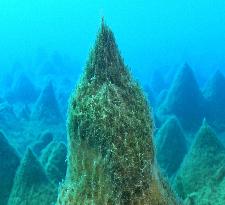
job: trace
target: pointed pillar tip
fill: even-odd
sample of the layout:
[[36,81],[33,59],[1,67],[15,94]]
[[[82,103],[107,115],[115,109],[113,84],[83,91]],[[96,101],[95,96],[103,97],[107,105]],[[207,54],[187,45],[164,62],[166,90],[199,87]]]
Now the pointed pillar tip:
[[101,18],[101,28],[104,28],[105,26],[105,19],[103,15]]
[[205,127],[209,125],[208,124],[206,118],[203,118],[202,125],[203,126]]

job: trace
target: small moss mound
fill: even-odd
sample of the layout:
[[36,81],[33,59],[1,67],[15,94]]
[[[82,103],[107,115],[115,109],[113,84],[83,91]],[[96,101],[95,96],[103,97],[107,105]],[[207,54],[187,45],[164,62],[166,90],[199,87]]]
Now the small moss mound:
[[49,142],[50,144],[51,142],[52,141],[54,137],[52,133],[48,131],[45,131],[35,143],[31,145],[31,148],[34,153],[38,156],[40,156],[43,149],[48,146]]
[[57,197],[57,191],[56,187],[52,185],[47,177],[44,169],[31,150],[31,149],[28,148],[22,161],[21,162],[16,174],[13,187],[9,198],[8,205],[49,205],[55,202],[55,201]]
[[172,117],[167,120],[159,130],[157,133],[156,140],[157,161],[164,172],[170,177],[175,174],[179,167],[187,151],[187,147],[185,137],[181,127],[176,117]]
[[10,145],[8,141],[5,137],[1,131],[0,134],[0,161],[1,165],[0,172],[0,204],[2,205],[6,205],[13,185],[13,181],[16,171],[16,170],[19,165],[20,160],[17,153],[14,148]]
[[150,115],[148,104],[141,90],[137,84],[132,78],[118,50],[112,31],[102,22],[94,48],[91,53],[83,76],[75,92],[71,98],[68,115],[68,165],[65,183],[61,186],[58,198],[57,204],[66,205],[84,204],[103,205],[108,204],[112,205],[121,204],[176,204],[173,202],[173,194],[165,189],[159,178],[154,166],[154,148],[152,140],[153,125]]
[[204,120],[203,124],[197,134],[195,140],[192,145],[181,166],[174,181],[174,187],[178,194],[184,199],[189,195],[200,190],[204,187],[207,186],[209,181],[212,180],[215,175],[221,167],[224,167],[225,159],[225,149],[219,140],[218,141],[216,134]]
[[53,142],[49,143],[47,147],[45,147],[45,149],[41,152],[40,161],[44,167],[48,162],[48,160],[52,152],[58,144],[59,143],[55,141],[51,141]]
[[43,150],[41,158],[40,158],[43,165],[50,180],[57,185],[65,178],[67,166],[66,161],[67,152],[67,148],[65,144],[63,143],[52,142]]
[[[196,193],[195,192],[195,197],[193,198],[193,202],[196,204],[200,205],[211,204],[220,205],[224,205],[225,203],[225,197],[224,199],[225,191],[225,171],[224,166],[217,170],[213,178],[211,179],[209,179],[209,183]],[[189,198],[189,197],[190,196],[186,197]]]

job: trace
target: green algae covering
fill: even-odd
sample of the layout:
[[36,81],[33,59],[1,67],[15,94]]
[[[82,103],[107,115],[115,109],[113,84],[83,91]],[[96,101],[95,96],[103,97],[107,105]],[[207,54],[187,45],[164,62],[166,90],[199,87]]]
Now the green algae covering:
[[13,185],[13,182],[17,167],[19,166],[20,160],[20,159],[16,150],[10,144],[5,136],[1,130],[0,133],[0,161],[1,165],[0,172],[0,204],[2,205],[6,205]]
[[[196,135],[195,140],[192,145],[181,166],[174,180],[174,188],[177,192],[183,199],[187,198],[188,201],[193,201],[193,204],[217,204],[221,203],[216,203],[215,196],[222,195],[223,191],[220,193],[221,188],[219,185],[223,184],[222,187],[224,187],[224,178],[225,149],[222,144],[217,138],[215,133],[207,123],[204,119],[203,124]],[[222,199],[223,204],[225,205],[224,194],[218,200]],[[214,190],[216,186],[219,190]],[[208,203],[204,200],[208,200]]]
[[154,165],[154,148],[152,140],[153,125],[148,104],[139,86],[132,78],[127,67],[124,63],[116,44],[113,33],[103,21],[93,49],[90,54],[85,71],[76,90],[72,95],[69,106],[67,126],[68,132],[68,164],[67,175],[65,181],[60,188],[57,203],[62,205],[89,204],[98,205],[141,204],[150,204],[155,205],[162,204],[176,204],[173,194],[160,177],[157,170]]
[[175,116],[172,116],[164,123],[158,131],[156,137],[156,152],[157,160],[161,168],[165,173],[168,177],[172,177],[176,172],[180,166],[187,151],[187,147],[185,137],[182,129],[178,120]]
[[33,153],[30,148],[28,148],[22,160],[15,176],[14,182],[10,196],[8,201],[8,205],[52,205],[57,197],[57,191],[55,186],[48,179],[44,169],[36,157]]
[[43,166],[45,168],[46,172],[47,175],[50,180],[57,185],[65,178],[66,172],[66,162],[67,148],[65,144],[61,142],[60,143],[52,141],[45,149],[44,149],[40,158]]

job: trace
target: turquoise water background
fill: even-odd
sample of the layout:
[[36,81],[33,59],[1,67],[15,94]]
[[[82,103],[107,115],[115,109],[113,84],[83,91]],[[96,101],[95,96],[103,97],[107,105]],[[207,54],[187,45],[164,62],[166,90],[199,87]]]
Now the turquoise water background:
[[46,50],[52,52],[56,50],[71,57],[77,69],[83,67],[87,58],[87,55],[94,40],[95,34],[101,21],[101,17],[104,16],[106,21],[112,28],[116,36],[119,46],[126,61],[130,66],[138,78],[145,80],[150,72],[155,69],[182,64],[186,61],[197,71],[204,70],[214,71],[216,69],[224,70],[225,64],[224,56],[225,50],[224,44],[225,40],[225,1],[221,0],[191,0],[187,1],[183,0],[164,0],[152,1],[142,0],[122,1],[116,0],[112,1],[94,0],[25,0],[21,1],[17,0],[1,0],[0,5],[0,23],[1,27],[0,40],[0,54],[1,58],[0,65],[1,71],[11,68],[12,62],[21,61],[28,70],[31,60],[38,50]]

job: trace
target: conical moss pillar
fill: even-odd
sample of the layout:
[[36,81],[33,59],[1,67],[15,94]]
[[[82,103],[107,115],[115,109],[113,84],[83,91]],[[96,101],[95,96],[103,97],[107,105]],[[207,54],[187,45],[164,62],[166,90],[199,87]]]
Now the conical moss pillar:
[[62,185],[60,190],[57,204],[65,205],[86,204],[103,205],[108,204],[112,205],[125,204],[167,204],[170,200],[163,189],[154,166],[154,151],[152,139],[152,122],[148,105],[138,85],[132,78],[120,55],[112,32],[103,22],[94,47],[91,53],[83,76],[76,90],[72,95],[69,107],[67,129],[68,127],[68,141],[69,145],[68,160],[68,167],[66,179]]

